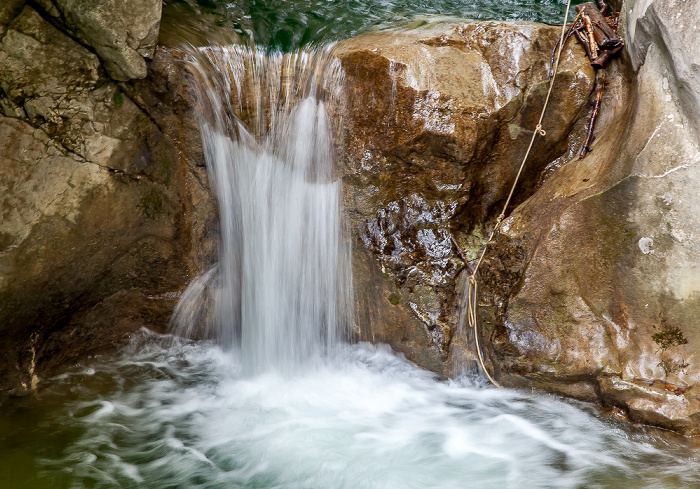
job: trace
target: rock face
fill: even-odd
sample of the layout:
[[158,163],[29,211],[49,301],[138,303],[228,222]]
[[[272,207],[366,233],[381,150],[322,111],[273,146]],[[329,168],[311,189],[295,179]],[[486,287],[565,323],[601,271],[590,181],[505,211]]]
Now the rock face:
[[[187,89],[184,75],[171,73],[177,68],[169,51],[160,48],[151,67],[149,82],[118,84],[106,73],[100,57],[44,19],[37,10],[19,2],[4,3],[0,10],[0,267],[0,333],[3,339],[3,354],[0,363],[0,389],[27,390],[58,365],[118,339],[144,325],[161,330],[166,326],[178,292],[188,280],[188,272],[198,269],[200,251],[192,243],[201,241],[214,216],[203,170],[197,166],[201,159],[197,144],[191,142],[191,128],[165,134],[161,127],[193,127],[190,107],[183,100]],[[146,35],[139,49],[156,40]]]
[[[595,76],[580,46],[568,43],[544,126],[547,136],[537,139],[506,220],[480,270],[479,316],[488,369],[505,385],[540,388],[625,409],[633,419],[700,434],[700,333],[694,322],[700,314],[700,275],[696,258],[700,247],[700,203],[694,183],[700,176],[700,54],[696,39],[700,4],[680,0],[627,1],[621,22],[627,46],[625,58],[612,64],[592,154],[578,161]],[[156,45],[161,5],[159,1],[7,0],[0,7],[0,332],[3,338],[0,390],[27,391],[57,366],[121,338],[142,326],[164,329],[180,290],[216,258],[216,213],[208,186],[187,74],[178,53]],[[530,23],[471,23],[455,26],[447,20],[397,32],[377,32],[339,43],[335,52],[345,72],[345,100],[334,109],[343,122],[345,203],[354,235],[354,273],[360,338],[392,345],[418,364],[446,377],[474,364],[470,334],[460,322],[460,305],[468,276],[452,242],[453,237],[473,262],[506,198],[538,118],[547,89],[550,53],[560,30]]]
[[[581,161],[572,161],[555,171],[534,195],[513,212],[485,266],[481,280],[485,282],[505,269],[514,275],[512,280],[488,284],[481,298],[483,323],[494,322],[489,334],[493,344],[491,366],[507,385],[530,385],[626,409],[633,420],[653,423],[691,434],[700,434],[700,400],[698,395],[700,332],[695,323],[700,312],[700,272],[696,258],[700,245],[700,207],[696,182],[700,176],[700,149],[697,142],[700,101],[700,53],[694,39],[700,6],[692,2],[639,1],[622,7],[628,56],[608,74],[613,81],[604,99],[604,115],[592,153]],[[513,249],[522,250],[520,259],[505,268],[502,261],[513,258]]]
[[[699,175],[700,54],[695,41],[700,8],[697,2],[645,0],[624,5],[621,23],[628,51],[609,67],[607,87],[592,153],[578,160],[593,75],[575,43],[567,45],[561,79],[556,83],[554,104],[545,119],[547,136],[536,144],[507,220],[480,268],[479,316],[488,369],[507,386],[540,388],[626,410],[632,419],[695,434],[700,433],[699,362],[700,334],[694,320],[700,315],[700,272],[696,258],[700,245],[700,204],[695,183]],[[548,61],[557,30],[525,24],[480,23],[450,29],[438,28],[364,36],[341,44],[338,55],[346,71],[348,88],[346,198],[355,233],[355,283],[364,338],[387,342],[419,364],[445,376],[473,363],[469,334],[459,323],[459,292],[464,290],[466,275],[451,241],[454,236],[473,261],[506,195],[541,106]]]
[[110,161],[118,161],[119,170],[129,171],[143,168],[145,162],[139,160],[141,134],[138,129],[126,124],[137,119],[142,127],[148,119],[120,90],[114,83],[107,83],[97,56],[48,24],[33,9],[26,7],[9,26],[0,44],[0,84],[5,96],[2,100],[3,111],[6,116],[24,118],[77,156],[106,167]]
[[37,0],[37,4],[59,25],[71,35],[95,50],[112,79],[122,81],[145,78],[147,73],[145,58],[151,59],[154,54],[158,37],[162,8],[162,0]]
[[[548,61],[559,33],[557,29],[529,23],[506,23],[490,22],[449,27],[439,25],[398,32],[369,34],[341,43],[337,53],[345,71],[347,92],[346,135],[346,199],[357,241],[355,248],[355,287],[358,297],[359,324],[366,329],[362,334],[366,338],[391,344],[418,364],[444,375],[453,373],[452,366],[446,364],[457,328],[456,282],[464,267],[450,238],[454,236],[471,260],[477,255],[486,227],[500,212],[540,114],[548,86]],[[548,136],[537,141],[522,186],[517,190],[516,203],[525,200],[562,157],[573,154],[573,141],[568,141],[582,115],[593,86],[593,74],[582,48],[572,43],[564,51],[557,86],[545,126]]]

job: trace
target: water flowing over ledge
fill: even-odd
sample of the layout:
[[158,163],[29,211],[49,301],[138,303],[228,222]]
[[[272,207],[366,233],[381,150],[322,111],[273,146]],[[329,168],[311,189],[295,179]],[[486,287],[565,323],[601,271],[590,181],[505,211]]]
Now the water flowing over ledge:
[[190,62],[199,82],[200,124],[208,171],[218,202],[221,231],[219,265],[192,283],[178,305],[173,318],[174,331],[178,334],[212,336],[225,346],[235,348],[243,358],[248,372],[260,372],[270,368],[288,372],[324,354],[324,350],[336,348],[351,318],[351,278],[348,241],[340,207],[340,180],[334,176],[334,157],[331,125],[326,110],[326,100],[339,93],[343,79],[339,64],[329,48],[268,56],[258,50],[237,46],[216,46],[191,50]]
[[[329,116],[335,77],[333,61],[322,68],[321,50],[266,57],[253,48],[207,48],[193,52],[191,62],[202,62],[212,79],[200,95],[199,111],[211,175],[224,182],[215,190],[223,213],[220,263],[196,279],[183,298],[176,321],[184,335],[213,339],[196,343],[142,331],[120,355],[97,358],[53,380],[43,378],[37,396],[13,400],[0,432],[0,468],[10,473],[10,486],[42,485],[78,487],[302,487],[695,487],[698,483],[698,443],[651,429],[625,425],[586,406],[524,391],[495,392],[472,379],[441,382],[381,347],[341,343],[351,319],[347,276],[339,283],[328,278],[343,275],[348,245],[330,234],[343,237],[333,165],[319,166],[331,150],[335,119]],[[643,121],[658,93],[642,84],[643,105],[632,132],[644,146],[635,171],[642,189],[648,182],[680,186],[696,174],[693,162],[663,169],[655,157],[681,124],[658,126],[647,139]],[[672,399],[674,409],[689,404],[683,387],[637,376],[635,364],[624,365],[627,380],[603,376],[597,387],[619,392],[616,403],[653,414],[670,411],[657,398]],[[153,191],[170,185],[168,169],[107,168],[70,162],[91,169],[112,184],[148,176],[148,199],[139,203],[145,215],[128,220],[143,225],[168,198],[155,199]],[[433,75],[425,69],[405,87],[409,66],[374,51],[363,58],[390,72],[390,109],[382,128],[397,129],[395,105]],[[410,104],[409,118],[419,114],[421,135],[445,137],[460,126],[444,122],[442,110],[456,107],[431,90]],[[663,322],[661,362],[650,350],[642,367],[654,377],[685,362],[681,348],[689,342],[677,326]],[[405,298],[395,292],[375,296],[395,307],[404,298],[425,324],[435,326],[435,296],[415,286]],[[545,355],[557,349],[540,349],[546,341],[523,321],[506,325],[526,329],[511,332],[512,346]],[[645,49],[647,78],[658,81],[661,99],[672,101],[677,80],[654,77],[653,66],[666,66],[653,48]],[[149,295],[135,290],[109,298],[118,318],[140,292],[146,302],[173,298],[172,288]],[[114,91],[99,101],[115,112],[122,106],[142,118],[130,96],[142,104],[137,95]],[[430,258],[450,264],[442,239],[421,228],[420,244],[431,251]],[[649,215],[658,216],[656,205],[677,203],[669,188],[647,187]],[[557,222],[563,211],[543,206],[535,221],[546,212],[558,227],[597,216],[600,208],[583,207],[582,216]],[[645,38],[667,14],[657,3],[635,32]],[[41,357],[41,331],[32,333],[28,369],[34,389],[35,359]],[[598,178],[571,172],[573,192],[602,183]],[[374,219],[377,244],[396,221],[387,213]],[[673,213],[667,213],[679,245],[693,242]],[[622,198],[602,202],[613,207],[613,223],[622,219],[613,204],[641,201],[627,187]],[[388,240],[381,246],[382,267],[399,263]],[[596,379],[585,373],[564,379],[563,389],[578,381],[590,390]],[[410,197],[392,208],[431,207],[423,199]],[[664,255],[663,241],[655,236],[653,253],[642,252],[648,261]],[[260,183],[272,196],[259,197],[243,178]],[[115,202],[138,204],[139,196],[107,199],[111,211]],[[620,317],[601,312],[601,317],[620,332]],[[523,229],[514,218],[506,229],[515,240]],[[445,47],[445,36],[422,44],[421,49]],[[163,263],[178,253],[166,250],[149,261]],[[522,131],[512,123],[502,135],[515,140]],[[20,135],[26,123],[15,119],[6,125]],[[491,76],[482,89],[500,88],[494,73],[483,71]],[[208,97],[209,87],[228,87],[223,96]],[[444,339],[435,328],[422,331],[437,343]],[[554,162],[552,181],[568,177]],[[588,353],[591,343],[584,333],[583,348],[564,350]],[[81,54],[96,71],[100,65],[88,52]],[[509,108],[497,100],[506,93],[496,90],[496,111]],[[543,291],[543,280],[529,278],[528,283]],[[682,201],[694,201],[695,188],[689,188]],[[334,260],[317,259],[322,246]],[[470,115],[486,121],[490,116],[486,110]],[[459,186],[443,182],[435,188],[457,190]],[[292,261],[284,248],[290,246],[300,259]],[[306,217],[315,217],[323,226],[307,225]],[[122,268],[132,274],[134,262],[126,261]],[[694,286],[692,280],[678,286],[686,292]],[[658,312],[658,304],[640,301],[646,307]],[[425,211],[441,218],[439,206]],[[142,230],[147,236],[156,226],[145,225]],[[549,371],[543,370],[529,378],[540,379]],[[303,344],[297,343],[295,335],[307,335]],[[163,276],[153,272],[152,282],[160,282]],[[46,22],[33,15],[32,25]],[[639,51],[634,63],[645,63]],[[682,120],[680,112],[666,119]],[[686,380],[697,374],[680,372]],[[290,192],[281,181],[292,183]]]

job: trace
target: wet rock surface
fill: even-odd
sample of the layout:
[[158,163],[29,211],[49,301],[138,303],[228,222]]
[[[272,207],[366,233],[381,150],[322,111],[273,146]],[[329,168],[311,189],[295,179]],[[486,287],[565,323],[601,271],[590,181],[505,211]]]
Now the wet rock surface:
[[[488,369],[506,386],[544,389],[624,411],[629,418],[697,435],[700,429],[698,394],[698,301],[697,238],[700,234],[695,181],[700,154],[697,147],[699,93],[696,44],[698,6],[684,2],[628,2],[622,12],[622,30],[628,49],[623,58],[609,66],[607,86],[592,152],[579,161],[593,73],[574,42],[565,51],[562,78],[556,83],[554,104],[545,118],[546,137],[536,144],[502,229],[480,268],[479,320]],[[447,377],[475,364],[473,337],[459,322],[467,274],[450,240],[454,237],[473,263],[506,196],[541,106],[549,54],[557,31],[525,24],[480,23],[450,28],[440,26],[399,33],[375,33],[340,44],[339,52],[348,85],[346,200],[356,239],[355,285],[363,337],[388,343],[421,365]]]
[[612,83],[604,97],[604,119],[598,127],[594,151],[581,161],[574,161],[558,169],[530,199],[514,211],[488,260],[482,277],[504,268],[499,263],[515,242],[526,252],[515,270],[519,279],[500,291],[487,288],[482,298],[482,316],[497,318],[489,333],[493,342],[492,366],[507,385],[529,385],[625,409],[633,420],[664,426],[691,434],[700,432],[697,384],[700,372],[696,359],[700,341],[697,325],[700,286],[697,259],[700,225],[696,184],[700,159],[697,142],[698,76],[692,67],[699,54],[690,34],[698,30],[689,19],[697,19],[700,12],[696,3],[651,1],[626,4],[622,13],[629,56],[610,70]]
[[[594,76],[581,47],[569,42],[544,126],[548,136],[538,139],[502,229],[480,268],[480,322],[487,367],[506,386],[540,388],[624,410],[633,419],[696,434],[700,431],[698,388],[698,252],[700,231],[697,191],[700,90],[695,19],[700,18],[699,6],[681,0],[631,2],[622,10],[627,55],[612,65],[592,153],[578,161]],[[216,213],[206,177],[188,75],[178,51],[155,46],[153,31],[161,3],[145,3],[144,25],[105,24],[98,9],[85,21],[83,1],[56,2],[9,0],[0,5],[0,328],[4,341],[0,388],[25,392],[56,367],[121,338],[143,325],[163,331],[182,287],[216,259]],[[467,274],[452,242],[453,237],[473,262],[510,189],[546,95],[550,54],[559,29],[528,23],[461,23],[445,20],[398,32],[376,32],[340,43],[335,51],[345,74],[344,104],[333,109],[342,119],[345,158],[340,165],[354,245],[354,277],[360,338],[390,344],[416,363],[446,377],[474,364],[472,339],[459,320]],[[103,3],[119,11],[131,5]]]
[[[558,35],[557,29],[535,24],[490,22],[456,25],[447,22],[399,32],[367,34],[339,44],[337,53],[346,75],[345,173],[346,204],[357,241],[355,279],[360,315],[368,316],[360,323],[369,325],[363,336],[389,343],[421,365],[445,375],[454,371],[445,365],[457,324],[455,279],[465,267],[452,242],[453,235],[471,260],[476,256],[488,224],[499,214],[537,122],[547,89],[549,57]],[[548,137],[537,142],[522,185],[516,195],[516,203],[526,199],[548,171],[547,164],[573,149],[567,138],[584,113],[592,87],[593,73],[580,47],[571,43],[563,53],[562,68],[545,127]],[[367,271],[366,253],[374,257],[376,270]]]
[[152,82],[120,83],[109,76],[102,61],[89,49],[53,25],[38,11],[20,2],[8,2],[0,10],[0,240],[0,333],[3,337],[3,354],[0,363],[0,390],[28,391],[52,370],[92,350],[120,340],[142,326],[164,331],[178,294],[208,252],[192,244],[203,240],[215,217],[203,169],[197,166],[201,159],[201,147],[192,143],[193,119],[187,102],[186,77],[172,73],[177,67],[168,51],[161,48],[150,68]]

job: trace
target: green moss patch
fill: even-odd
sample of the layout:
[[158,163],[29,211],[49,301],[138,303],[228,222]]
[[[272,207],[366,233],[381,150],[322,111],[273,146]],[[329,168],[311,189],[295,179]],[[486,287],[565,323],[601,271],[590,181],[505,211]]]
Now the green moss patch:
[[683,361],[683,362],[679,363],[674,361],[666,360],[662,360],[658,365],[662,367],[664,371],[666,376],[673,375],[683,370],[689,366],[689,363]]
[[396,305],[400,304],[401,300],[401,296],[399,294],[395,293],[392,293],[388,296],[388,300],[391,304],[396,306]]
[[9,233],[5,232],[0,232],[0,252],[3,252],[9,248],[15,241],[15,236]]
[[172,160],[166,156],[161,159],[161,178],[163,182],[167,185],[171,184],[173,172],[173,165]]
[[138,206],[142,214],[148,219],[154,219],[166,213],[167,213],[167,208],[171,203],[170,199],[162,192],[156,189],[149,190],[141,199]]
[[683,345],[688,343],[688,342],[679,327],[669,327],[660,332],[652,335],[652,340],[658,344],[664,351],[670,348],[670,347]]

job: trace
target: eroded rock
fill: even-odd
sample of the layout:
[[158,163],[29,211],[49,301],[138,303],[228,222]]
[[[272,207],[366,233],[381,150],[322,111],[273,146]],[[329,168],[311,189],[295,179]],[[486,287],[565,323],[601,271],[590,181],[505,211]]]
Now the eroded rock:
[[[202,158],[200,146],[183,147],[194,123],[190,105],[172,103],[167,111],[154,109],[165,96],[158,80],[179,78],[163,66],[170,53],[163,49],[150,69],[154,83],[118,85],[105,71],[98,56],[48,22],[30,6],[2,10],[6,28],[0,42],[0,150],[0,332],[3,338],[3,354],[0,361],[0,390],[11,389],[20,392],[32,389],[57,367],[122,338],[143,326],[164,331],[181,288],[203,267],[210,265],[212,244],[201,250],[194,243],[207,242],[215,213],[203,170],[196,165]],[[180,83],[166,85],[168,101],[187,98],[185,74],[181,72]]]
[[[365,35],[339,44],[337,54],[345,70],[346,98],[346,199],[358,243],[355,262],[366,263],[366,249],[374,256],[379,270],[369,271],[365,265],[355,268],[355,286],[360,298],[359,311],[370,311],[365,323],[373,326],[364,336],[388,342],[425,367],[443,373],[457,321],[454,283],[464,266],[450,239],[455,236],[470,258],[476,257],[487,224],[500,212],[537,121],[548,86],[549,56],[558,36],[558,29],[529,23],[488,22]],[[545,125],[549,137],[538,140],[516,201],[521,202],[535,189],[549,163],[572,149],[567,139],[582,114],[592,88],[593,73],[580,47],[571,43],[564,52],[561,71]],[[370,304],[361,297],[372,298],[378,304]]]
[[[513,213],[498,244],[518,243],[526,252],[518,271],[522,279],[504,292],[488,291],[482,303],[491,303],[497,322],[493,335],[497,369],[506,381],[518,386],[524,377],[531,385],[590,399],[590,389],[570,389],[580,381],[594,388],[598,400],[628,410],[633,420],[653,423],[693,434],[700,432],[697,386],[700,366],[695,360],[700,343],[696,319],[700,311],[700,275],[696,259],[700,244],[700,211],[695,182],[700,178],[697,128],[700,85],[694,66],[699,54],[692,35],[698,31],[691,25],[700,14],[697,3],[646,1],[624,6],[630,65],[613,68],[615,82],[604,98],[606,118],[600,126],[593,152],[582,161],[569,163],[555,172],[536,194]],[[498,270],[497,260],[507,249],[496,246],[491,269]],[[626,89],[627,77],[633,76],[633,83]]]
[[0,95],[0,106],[6,116],[26,118],[72,152],[90,161],[108,167],[129,172],[141,170],[147,163],[144,155],[148,150],[142,141],[150,121],[120,89],[115,83],[105,77],[98,58],[85,48],[47,23],[32,8],[26,7],[10,25],[0,44],[0,83],[4,96]]
[[122,81],[145,78],[147,73],[145,58],[149,59],[153,57],[158,39],[162,8],[162,0],[37,0],[37,4],[41,6],[47,15],[73,36],[88,46],[93,48],[104,64],[105,69],[114,80]]
[[[612,64],[592,154],[578,161],[592,74],[576,45],[568,45],[561,80],[554,89],[555,105],[546,118],[547,137],[537,143],[515,197],[515,206],[480,268],[480,324],[488,369],[507,386],[541,388],[626,411],[631,419],[695,434],[700,430],[697,351],[700,343],[696,322],[700,284],[696,261],[700,232],[697,190],[699,153],[697,143],[700,90],[695,20],[700,16],[696,3],[650,1],[630,3],[623,9],[622,25],[629,56]],[[348,88],[348,125],[347,200],[357,238],[355,272],[360,308],[368,325],[365,337],[387,342],[426,368],[448,376],[475,362],[468,332],[458,327],[459,304],[467,276],[449,239],[454,236],[473,261],[513,179],[536,117],[546,85],[545,69],[557,31],[525,24],[479,23],[450,29],[371,34],[342,44],[339,55],[346,72]]]

